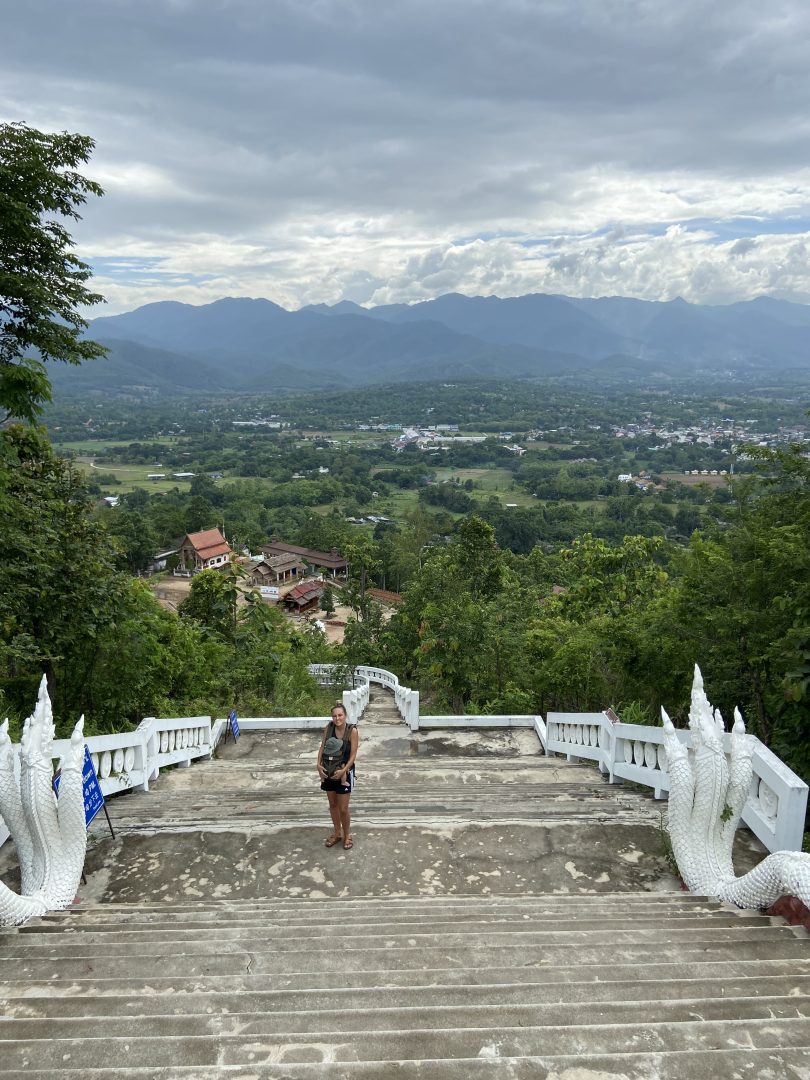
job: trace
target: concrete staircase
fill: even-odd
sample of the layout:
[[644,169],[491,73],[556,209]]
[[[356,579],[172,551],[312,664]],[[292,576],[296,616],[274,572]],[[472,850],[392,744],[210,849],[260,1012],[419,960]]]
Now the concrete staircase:
[[[163,776],[154,791],[114,800],[110,809],[120,837],[113,844],[98,826],[88,858],[89,884],[77,906],[0,935],[0,1076],[5,1080],[74,1074],[96,1080],[128,1077],[269,1080],[358,1077],[391,1080],[476,1077],[542,1080],[686,1080],[695,1077],[799,1080],[810,1076],[810,954],[806,932],[754,912],[742,912],[678,891],[658,852],[658,805],[642,794],[604,784],[591,769],[541,757],[531,732],[411,734],[391,717],[372,714],[361,726],[358,790],[353,800],[354,850],[324,849],[325,800],[314,781],[315,732],[244,737],[215,761]],[[743,864],[759,857],[750,844],[737,854]]]
[[731,911],[697,897],[661,894],[499,899],[306,901],[96,906],[55,915],[4,936],[0,982],[4,1019],[0,1035],[3,1080],[78,1072],[87,1077],[322,1077],[571,1077],[800,1077],[810,1068],[810,961],[805,934],[756,914]]

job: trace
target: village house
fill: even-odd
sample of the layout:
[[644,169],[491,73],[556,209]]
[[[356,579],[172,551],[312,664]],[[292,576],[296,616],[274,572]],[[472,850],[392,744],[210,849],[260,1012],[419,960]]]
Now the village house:
[[334,549],[328,553],[291,544],[284,543],[273,537],[262,549],[265,558],[283,555],[293,555],[302,560],[308,572],[318,572],[323,571],[334,577],[347,575],[348,569],[348,561]]
[[222,568],[228,565],[232,550],[219,529],[215,528],[193,533],[187,534],[179,546],[179,570],[193,573],[212,568]]
[[321,598],[325,589],[321,582],[312,580],[300,583],[291,589],[284,597],[284,607],[293,614],[302,614],[320,609]]
[[299,556],[288,553],[277,555],[265,556],[255,564],[250,573],[250,581],[253,586],[273,586],[288,582],[301,576],[306,567],[305,563]]

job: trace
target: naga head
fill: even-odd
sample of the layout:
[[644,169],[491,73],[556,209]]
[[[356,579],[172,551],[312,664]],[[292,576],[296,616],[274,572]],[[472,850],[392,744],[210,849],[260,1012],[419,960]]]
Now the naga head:
[[0,727],[0,772],[13,773],[13,750],[10,738],[8,733],[9,721],[7,717]]
[[62,773],[73,770],[78,772],[82,772],[84,761],[84,739],[83,735],[84,715],[82,715],[74,728],[70,740],[70,746],[63,756],[60,763],[60,769]]
[[735,707],[734,712],[734,722],[732,730],[734,734],[745,734],[746,730],[742,715],[738,707]]
[[725,729],[719,711],[713,709],[705,692],[702,675],[698,665],[695,665],[689,712],[689,727],[692,733],[692,748],[697,752],[704,748],[714,752],[722,752],[722,741],[721,736]]
[[677,762],[688,758],[687,748],[677,739],[675,727],[663,706],[660,709],[664,734],[664,743],[668,770]]
[[30,767],[47,766],[48,770],[52,770],[52,747],[55,731],[51,704],[47,689],[47,677],[43,675],[39,688],[37,702],[33,714],[26,719],[21,744],[22,759]]

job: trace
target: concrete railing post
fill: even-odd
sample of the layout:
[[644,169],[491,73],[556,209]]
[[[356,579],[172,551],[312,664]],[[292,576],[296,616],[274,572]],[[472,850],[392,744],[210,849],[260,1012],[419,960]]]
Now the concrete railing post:
[[775,851],[787,850],[802,851],[803,845],[804,829],[808,795],[807,787],[789,787],[779,795],[779,813],[776,820],[774,835]]
[[419,731],[420,706],[420,697],[419,692],[415,690],[409,691],[408,713],[407,722],[411,731]]

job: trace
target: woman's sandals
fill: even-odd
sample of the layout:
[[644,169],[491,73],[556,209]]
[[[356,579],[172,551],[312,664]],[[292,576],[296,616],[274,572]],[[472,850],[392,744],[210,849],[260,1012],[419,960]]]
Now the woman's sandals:
[[344,841],[343,846],[344,850],[350,850],[353,846],[353,838],[349,835]]
[[325,848],[330,848],[342,841],[342,835],[333,835],[326,839],[325,844]]

